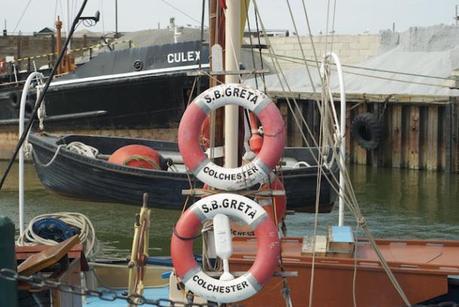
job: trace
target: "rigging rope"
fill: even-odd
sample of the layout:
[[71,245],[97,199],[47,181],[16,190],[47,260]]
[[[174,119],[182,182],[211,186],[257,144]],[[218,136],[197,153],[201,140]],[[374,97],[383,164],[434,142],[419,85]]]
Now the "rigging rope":
[[20,17],[12,32],[15,33],[16,30],[20,24],[31,2],[31,0],[29,0],[26,5],[22,12]]
[[[397,82],[402,83],[422,85],[436,87],[452,89],[447,85],[431,83],[424,82],[418,81],[413,81],[380,76],[360,73],[346,70],[342,70],[345,74],[349,74],[378,79]],[[343,67],[379,72],[386,73],[390,73],[402,75],[421,77],[425,78],[440,79],[444,80],[453,81],[453,78],[447,78],[418,74],[399,72],[386,70],[367,68],[369,67],[362,67],[350,65],[342,64]],[[277,54],[273,53],[274,57],[282,58],[286,61],[293,63],[302,64],[299,62],[300,58],[291,56]],[[314,60],[306,59],[306,61],[311,62],[315,62]]]
[[[293,14],[291,6],[289,0],[286,0],[292,22],[297,40],[298,44],[299,47],[301,52],[302,58],[306,59],[303,47],[301,43],[297,27]],[[305,59],[304,64],[306,68],[307,74],[309,78],[311,86],[312,86],[313,92],[316,92],[316,90],[311,74],[308,63]]]
[[162,2],[178,12],[182,14],[192,20],[199,24],[202,23],[199,20],[193,17],[184,11],[178,8],[167,1],[165,0],[161,0]]
[[[349,179],[349,175],[344,165],[338,162],[339,166],[344,172],[346,178],[347,178],[345,191],[349,191],[344,196],[345,203],[354,215],[358,224],[361,226],[368,238],[372,247],[375,251],[387,275],[404,302],[409,306],[409,302],[407,298],[388,265],[375,242],[373,236],[372,236],[360,211],[352,185]],[[281,78],[281,75],[290,94],[291,90],[284,73],[279,64],[277,57],[274,58],[271,44],[269,44],[269,38],[266,36],[266,40],[268,41],[270,55],[280,84],[285,92],[284,84]],[[306,144],[308,144],[308,142],[291,106],[290,99],[286,96],[287,104],[292,112],[294,119],[300,130],[302,137]],[[299,115],[312,138],[314,143],[316,144],[315,139],[310,130],[301,112]],[[325,173],[324,174],[334,190],[336,190],[336,188]],[[265,35],[266,35],[266,30],[261,19],[260,20],[261,25]],[[319,163],[322,155],[320,155],[318,161],[318,167],[322,168],[323,167],[321,163]],[[293,98],[296,108],[300,109],[295,99]],[[254,2],[255,9],[258,10],[256,0]],[[331,175],[336,183],[337,181],[333,173]],[[320,107],[319,111],[323,117]]]

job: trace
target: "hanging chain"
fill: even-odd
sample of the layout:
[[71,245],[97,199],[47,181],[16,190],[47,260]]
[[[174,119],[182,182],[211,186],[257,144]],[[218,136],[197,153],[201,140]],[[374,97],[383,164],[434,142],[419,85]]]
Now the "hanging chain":
[[26,283],[36,289],[41,288],[54,289],[64,293],[68,293],[83,296],[87,296],[96,297],[103,301],[112,302],[116,300],[123,300],[132,305],[148,305],[160,307],[172,306],[181,307],[214,307],[219,306],[215,303],[203,303],[205,304],[191,303],[177,302],[167,299],[149,299],[141,295],[135,294],[128,296],[115,291],[106,289],[102,290],[96,290],[57,281],[53,279],[43,277],[37,274],[29,276],[20,275],[12,269],[2,268],[0,271],[0,278],[11,281],[17,281]]

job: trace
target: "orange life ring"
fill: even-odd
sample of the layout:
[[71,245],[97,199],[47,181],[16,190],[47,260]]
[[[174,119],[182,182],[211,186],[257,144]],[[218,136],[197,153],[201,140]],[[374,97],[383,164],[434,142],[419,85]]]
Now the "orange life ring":
[[[228,303],[241,301],[257,293],[261,288],[271,277],[278,264],[278,260],[280,252],[280,245],[276,227],[263,208],[254,201],[241,195],[228,193],[221,193],[202,198],[191,206],[181,217],[175,227],[171,242],[171,256],[176,273],[185,285],[187,289],[209,300],[221,303]],[[193,253],[193,239],[199,231],[202,223],[206,220],[210,220],[219,213],[242,220],[254,229],[257,242],[257,253],[255,261],[249,271],[236,279],[226,281],[215,279],[205,274],[195,260]]]
[[[240,190],[258,183],[266,181],[271,171],[278,162],[283,152],[285,141],[284,123],[281,114],[276,106],[267,95],[260,91],[245,87],[239,84],[224,84],[206,90],[191,103],[186,110],[180,122],[178,133],[178,143],[180,152],[187,167],[199,180],[213,187],[224,190]],[[250,110],[258,117],[264,129],[263,144],[256,158],[249,163],[237,168],[223,168],[210,161],[202,150],[199,142],[201,127],[209,112],[228,104],[238,105]]]

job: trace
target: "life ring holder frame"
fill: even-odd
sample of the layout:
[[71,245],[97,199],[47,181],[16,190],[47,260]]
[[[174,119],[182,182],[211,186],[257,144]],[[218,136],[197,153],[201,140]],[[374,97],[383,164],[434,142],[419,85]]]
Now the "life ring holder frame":
[[[186,211],[182,215],[175,227],[171,241],[171,256],[176,273],[182,281],[187,289],[211,301],[222,303],[230,303],[245,300],[258,292],[261,288],[271,277],[277,266],[280,252],[280,244],[276,226],[263,208],[253,200],[241,195],[229,193],[220,193],[203,198],[196,202]],[[193,240],[203,222],[211,219],[219,213],[241,220],[254,230],[257,241],[257,257],[248,272],[230,281],[222,281],[211,277],[204,273],[193,256]],[[247,214],[248,210],[240,210],[240,204],[246,209],[250,208],[250,214]],[[239,205],[231,205],[235,200]]]
[[[185,111],[180,123],[178,133],[178,143],[180,152],[188,169],[201,181],[213,187],[226,191],[241,190],[266,180],[272,170],[281,158],[285,143],[285,132],[283,119],[277,107],[267,95],[260,91],[237,84],[222,84],[205,91],[195,98]],[[258,117],[264,129],[264,140],[262,148],[256,158],[249,163],[237,168],[226,168],[216,165],[207,158],[199,143],[200,129],[203,122],[210,112],[226,105],[237,105],[248,109]]]

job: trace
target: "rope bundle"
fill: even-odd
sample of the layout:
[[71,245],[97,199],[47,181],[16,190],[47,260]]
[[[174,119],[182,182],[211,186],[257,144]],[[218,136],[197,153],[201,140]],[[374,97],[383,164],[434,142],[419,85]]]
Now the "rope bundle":
[[79,229],[80,231],[79,237],[84,247],[85,256],[89,259],[95,256],[99,249],[94,227],[91,221],[83,214],[72,212],[58,212],[56,213],[44,214],[34,217],[29,223],[23,235],[17,239],[17,245],[23,246],[35,243],[47,245],[57,245],[59,242],[41,237],[33,231],[33,224],[40,220],[47,218],[53,218],[58,219],[70,226]]

